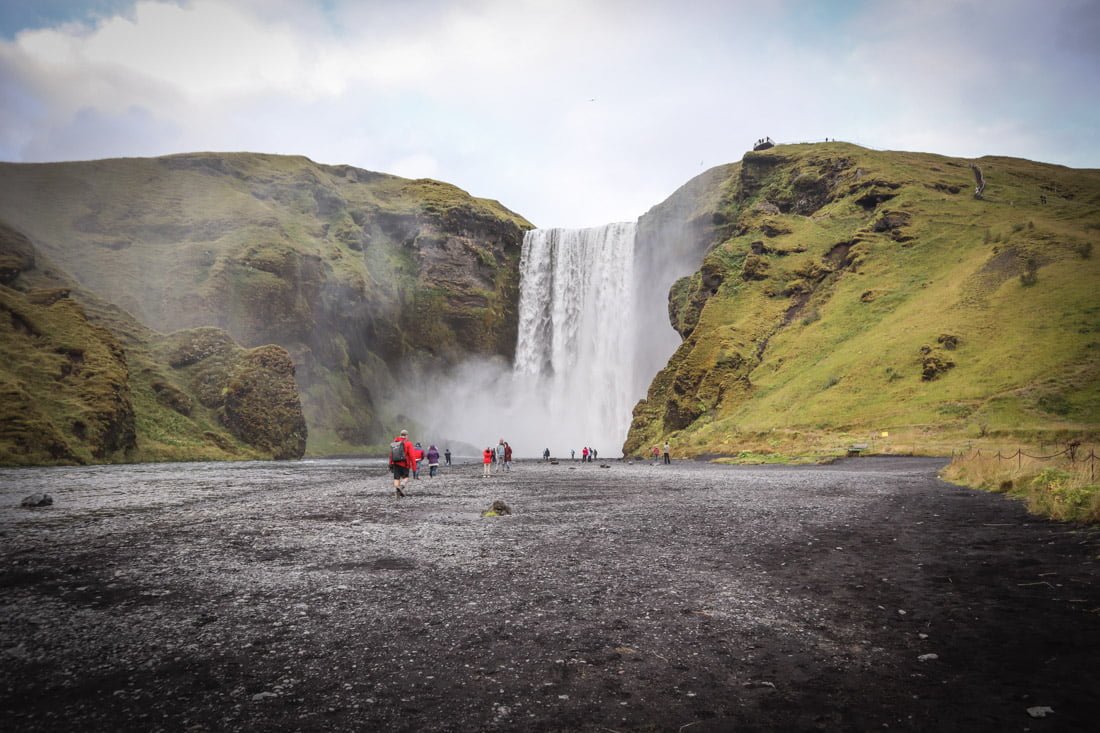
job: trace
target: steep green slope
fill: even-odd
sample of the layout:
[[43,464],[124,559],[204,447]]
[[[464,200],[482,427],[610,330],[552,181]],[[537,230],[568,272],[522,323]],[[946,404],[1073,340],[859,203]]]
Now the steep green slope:
[[162,332],[210,326],[221,328],[246,347],[277,343],[291,352],[308,422],[311,453],[355,450],[383,438],[400,410],[390,405],[397,370],[405,375],[449,366],[472,354],[511,356],[515,341],[519,246],[529,223],[493,201],[475,198],[452,186],[432,180],[409,180],[345,166],[323,166],[301,157],[206,153],[163,157],[33,165],[0,163],[0,216],[27,234],[43,252],[89,290],[135,315],[143,324]]
[[306,430],[289,355],[276,345],[244,350],[220,329],[178,332],[166,338],[139,324],[125,312],[84,291],[38,253],[28,238],[0,221],[0,433],[0,465],[38,465],[56,463],[301,457],[305,448]]
[[676,283],[670,295],[670,317],[685,340],[636,409],[625,451],[635,454],[668,437],[683,454],[802,450],[815,445],[827,451],[874,435],[884,447],[899,440],[910,446],[946,444],[981,435],[1008,435],[1040,439],[1100,430],[1100,258],[1092,250],[1100,225],[1100,173],[1005,158],[976,160],[988,184],[982,199],[976,199],[970,162],[935,155],[871,151],[844,143],[784,146],[747,154],[705,205],[723,230],[697,273]]

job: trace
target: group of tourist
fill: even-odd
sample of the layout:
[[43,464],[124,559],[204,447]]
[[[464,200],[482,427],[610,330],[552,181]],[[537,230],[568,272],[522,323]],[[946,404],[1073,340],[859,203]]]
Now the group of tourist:
[[[663,462],[666,466],[671,464],[670,453],[671,445],[666,441],[663,446]],[[661,454],[661,450],[655,444],[651,450],[651,456],[656,465]]]
[[482,454],[483,468],[483,477],[487,477],[491,475],[492,466],[495,466],[498,473],[511,470],[512,458],[512,448],[508,442],[501,438],[495,448],[491,447],[486,447]]
[[[419,481],[420,466],[422,462],[427,462],[430,478],[434,478],[439,468],[441,455],[434,443],[425,451],[420,442],[413,443],[409,438],[408,430],[403,430],[394,439],[390,446],[389,465],[393,478],[395,492],[398,497],[405,496],[404,490],[410,477]],[[442,455],[447,466],[451,465],[452,455],[448,446]]]
[[[435,445],[430,445],[425,453],[420,442],[414,443],[409,439],[408,430],[403,430],[394,439],[390,447],[389,467],[392,474],[395,492],[398,497],[405,496],[404,490],[410,477],[418,481],[421,462],[426,461],[429,469],[429,478],[434,478],[437,472],[441,455]],[[482,453],[483,477],[490,477],[494,470],[498,473],[511,471],[513,456],[512,446],[501,437],[496,446],[487,446]],[[595,462],[598,457],[598,450],[585,445],[581,451],[581,462]],[[666,441],[663,446],[663,462],[667,465],[671,463],[670,454],[670,444]],[[651,456],[656,464],[661,454],[661,449],[655,445],[651,448]],[[452,465],[452,453],[447,447],[443,455],[446,467]],[[550,460],[550,451],[548,447],[543,453],[544,462]],[[570,449],[570,459],[576,461],[576,450]]]

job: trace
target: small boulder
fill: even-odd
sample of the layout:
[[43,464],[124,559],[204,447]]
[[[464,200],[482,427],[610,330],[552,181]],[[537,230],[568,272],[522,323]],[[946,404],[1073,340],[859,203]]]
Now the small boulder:
[[493,517],[513,514],[510,508],[506,503],[501,500],[495,500],[487,511],[482,512],[482,517]]
[[49,506],[53,504],[53,499],[49,494],[41,493],[33,494],[22,499],[21,504],[22,507],[33,508]]

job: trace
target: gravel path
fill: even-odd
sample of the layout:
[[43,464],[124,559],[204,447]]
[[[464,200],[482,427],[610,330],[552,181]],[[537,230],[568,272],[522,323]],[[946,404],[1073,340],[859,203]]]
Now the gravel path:
[[[1013,501],[940,483],[936,459],[860,458],[822,467],[727,467],[679,461],[672,466],[520,462],[511,473],[482,480],[480,465],[457,466],[440,477],[411,482],[408,498],[396,499],[383,466],[363,461],[309,461],[281,464],[188,464],[0,471],[0,728],[13,731],[90,730],[724,731],[815,730],[1091,730],[1100,713],[1100,530],[1034,519]],[[53,494],[55,506],[28,511],[18,501],[36,490]],[[511,516],[484,518],[479,514],[498,498],[514,509]]]

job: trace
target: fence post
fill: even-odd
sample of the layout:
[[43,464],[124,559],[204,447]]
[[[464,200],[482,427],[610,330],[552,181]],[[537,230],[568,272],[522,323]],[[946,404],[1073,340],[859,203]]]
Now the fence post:
[[1018,462],[1018,470],[1022,470],[1022,448],[1018,448],[1017,454]]

